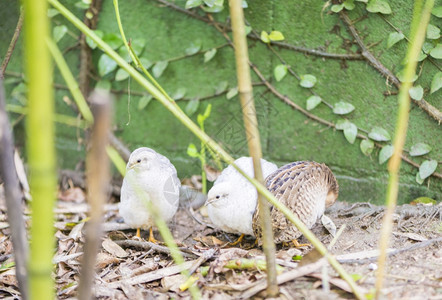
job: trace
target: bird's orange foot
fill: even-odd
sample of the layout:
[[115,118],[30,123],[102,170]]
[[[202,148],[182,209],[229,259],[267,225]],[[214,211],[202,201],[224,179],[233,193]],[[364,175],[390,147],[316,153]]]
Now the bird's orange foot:
[[244,234],[240,234],[242,235],[234,242],[228,243],[227,246],[233,247],[241,243],[245,235]]
[[149,237],[148,241],[153,243],[156,244],[160,244],[160,242],[154,238],[153,230],[151,226],[149,233]]
[[310,246],[310,244],[306,243],[308,244],[301,244],[295,239],[293,240],[292,241],[292,242],[295,248],[300,248]]

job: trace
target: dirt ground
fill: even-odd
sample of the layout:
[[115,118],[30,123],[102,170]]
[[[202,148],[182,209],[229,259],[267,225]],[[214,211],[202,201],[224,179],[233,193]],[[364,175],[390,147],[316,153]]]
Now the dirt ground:
[[[104,229],[105,233],[98,258],[94,294],[99,299],[190,299],[189,291],[181,291],[180,287],[184,280],[164,246],[146,243],[148,232],[142,232],[142,240],[134,239],[135,230],[127,228],[119,216],[117,202],[106,205]],[[262,249],[254,247],[254,238],[246,238],[239,246],[222,248],[223,243],[238,237],[225,234],[212,228],[209,219],[204,216],[204,208],[195,210],[181,207],[170,226],[173,234],[187,260],[184,267],[194,272],[204,299],[261,299],[265,297],[265,271],[257,268],[255,262],[264,259]],[[397,208],[390,246],[391,252],[388,259],[386,283],[383,292],[387,299],[442,299],[442,207],[440,203],[432,206],[406,205]],[[351,204],[338,202],[326,212],[338,229],[344,229],[330,250],[356,280],[363,291],[368,294],[373,291],[377,265],[376,252],[384,208],[365,203]],[[277,246],[277,262],[280,266],[278,280],[287,282],[280,284],[280,299],[354,299],[348,286],[326,262],[312,258],[312,246],[299,249]],[[59,194],[56,211],[57,245],[54,260],[57,299],[75,298],[79,280],[80,264],[84,239],[82,231],[87,210],[83,190],[75,187]],[[5,215],[4,199],[0,199],[0,298],[20,299],[15,276],[9,227]],[[312,230],[327,247],[334,238],[319,222]],[[229,269],[228,265],[244,269]],[[252,262],[252,266],[246,269],[246,264]],[[295,259],[302,255],[300,262]],[[304,237],[299,242],[307,242]]]

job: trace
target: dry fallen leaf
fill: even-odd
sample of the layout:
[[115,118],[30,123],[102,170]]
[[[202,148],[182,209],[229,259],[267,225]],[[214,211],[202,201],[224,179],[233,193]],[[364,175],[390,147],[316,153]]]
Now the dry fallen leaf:
[[327,216],[324,213],[321,218],[321,222],[322,224],[332,236],[335,236],[336,234],[336,230],[337,230],[336,226],[332,220]]
[[102,243],[102,247],[108,252],[116,257],[123,258],[128,256],[127,252],[120,246],[111,240],[109,239],[104,239],[104,240]]
[[212,166],[206,164],[205,166],[204,164],[204,169],[206,173],[206,177],[208,181],[212,182],[216,180],[219,176],[221,173],[221,171],[217,169],[212,167]]
[[99,269],[101,269],[105,267],[110,264],[115,263],[113,264],[119,263],[120,260],[117,258],[113,256],[106,253],[101,252],[97,254],[96,267]]
[[420,242],[428,240],[427,238],[423,236],[416,233],[409,232],[403,233],[397,232],[393,232],[393,234],[398,236],[402,236],[415,241],[420,241]]

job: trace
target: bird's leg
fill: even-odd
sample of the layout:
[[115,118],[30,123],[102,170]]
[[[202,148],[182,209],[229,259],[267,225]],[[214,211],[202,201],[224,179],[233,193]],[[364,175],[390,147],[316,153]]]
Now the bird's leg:
[[241,236],[234,242],[228,244],[228,246],[235,246],[239,244],[243,239],[245,235],[246,234],[241,234]]
[[298,239],[293,239],[292,242],[295,247],[295,248],[299,248],[309,246],[311,245],[307,243],[308,244],[301,244],[296,240]]
[[150,227],[149,236],[149,242],[151,242],[155,244],[157,244],[160,242],[154,238],[153,229],[154,228]]
[[136,235],[137,238],[141,238],[140,229],[141,228],[137,228]]

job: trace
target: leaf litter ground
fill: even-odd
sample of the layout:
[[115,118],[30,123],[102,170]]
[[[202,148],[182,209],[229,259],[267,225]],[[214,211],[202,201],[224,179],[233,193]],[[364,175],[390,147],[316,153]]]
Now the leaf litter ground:
[[[213,228],[204,212],[204,208],[195,210],[182,206],[169,226],[186,260],[185,268],[191,270],[198,277],[197,282],[205,299],[225,299],[252,298],[259,299],[265,297],[265,272],[261,263],[264,258],[262,250],[254,245],[254,238],[246,238],[239,246],[222,248],[226,242],[235,240],[237,236],[223,233]],[[180,269],[173,262],[166,247],[146,242],[148,232],[143,232],[141,240],[134,239],[135,230],[127,228],[118,214],[118,205],[115,201],[105,207],[104,235],[101,248],[97,258],[97,271],[94,293],[98,299],[190,299],[190,292],[179,289],[185,281],[179,273]],[[390,246],[385,287],[384,291],[390,299],[442,299],[442,207],[440,203],[432,206],[415,205],[404,205],[397,208]],[[338,229],[345,227],[330,250],[354,277],[363,290],[368,293],[372,291],[375,282],[376,252],[384,208],[365,203],[350,204],[338,202],[326,212]],[[354,299],[347,284],[339,278],[334,270],[309,247],[298,249],[278,245],[277,257],[280,285],[280,299]],[[75,298],[78,285],[84,237],[82,231],[87,208],[83,189],[71,187],[59,194],[55,211],[57,248],[54,257],[54,271],[57,299]],[[20,299],[18,290],[13,263],[13,252],[3,195],[0,198],[0,298]],[[334,237],[319,222],[312,230],[325,245],[329,245]],[[304,237],[299,242],[308,242]],[[300,262],[295,259],[302,256]]]

